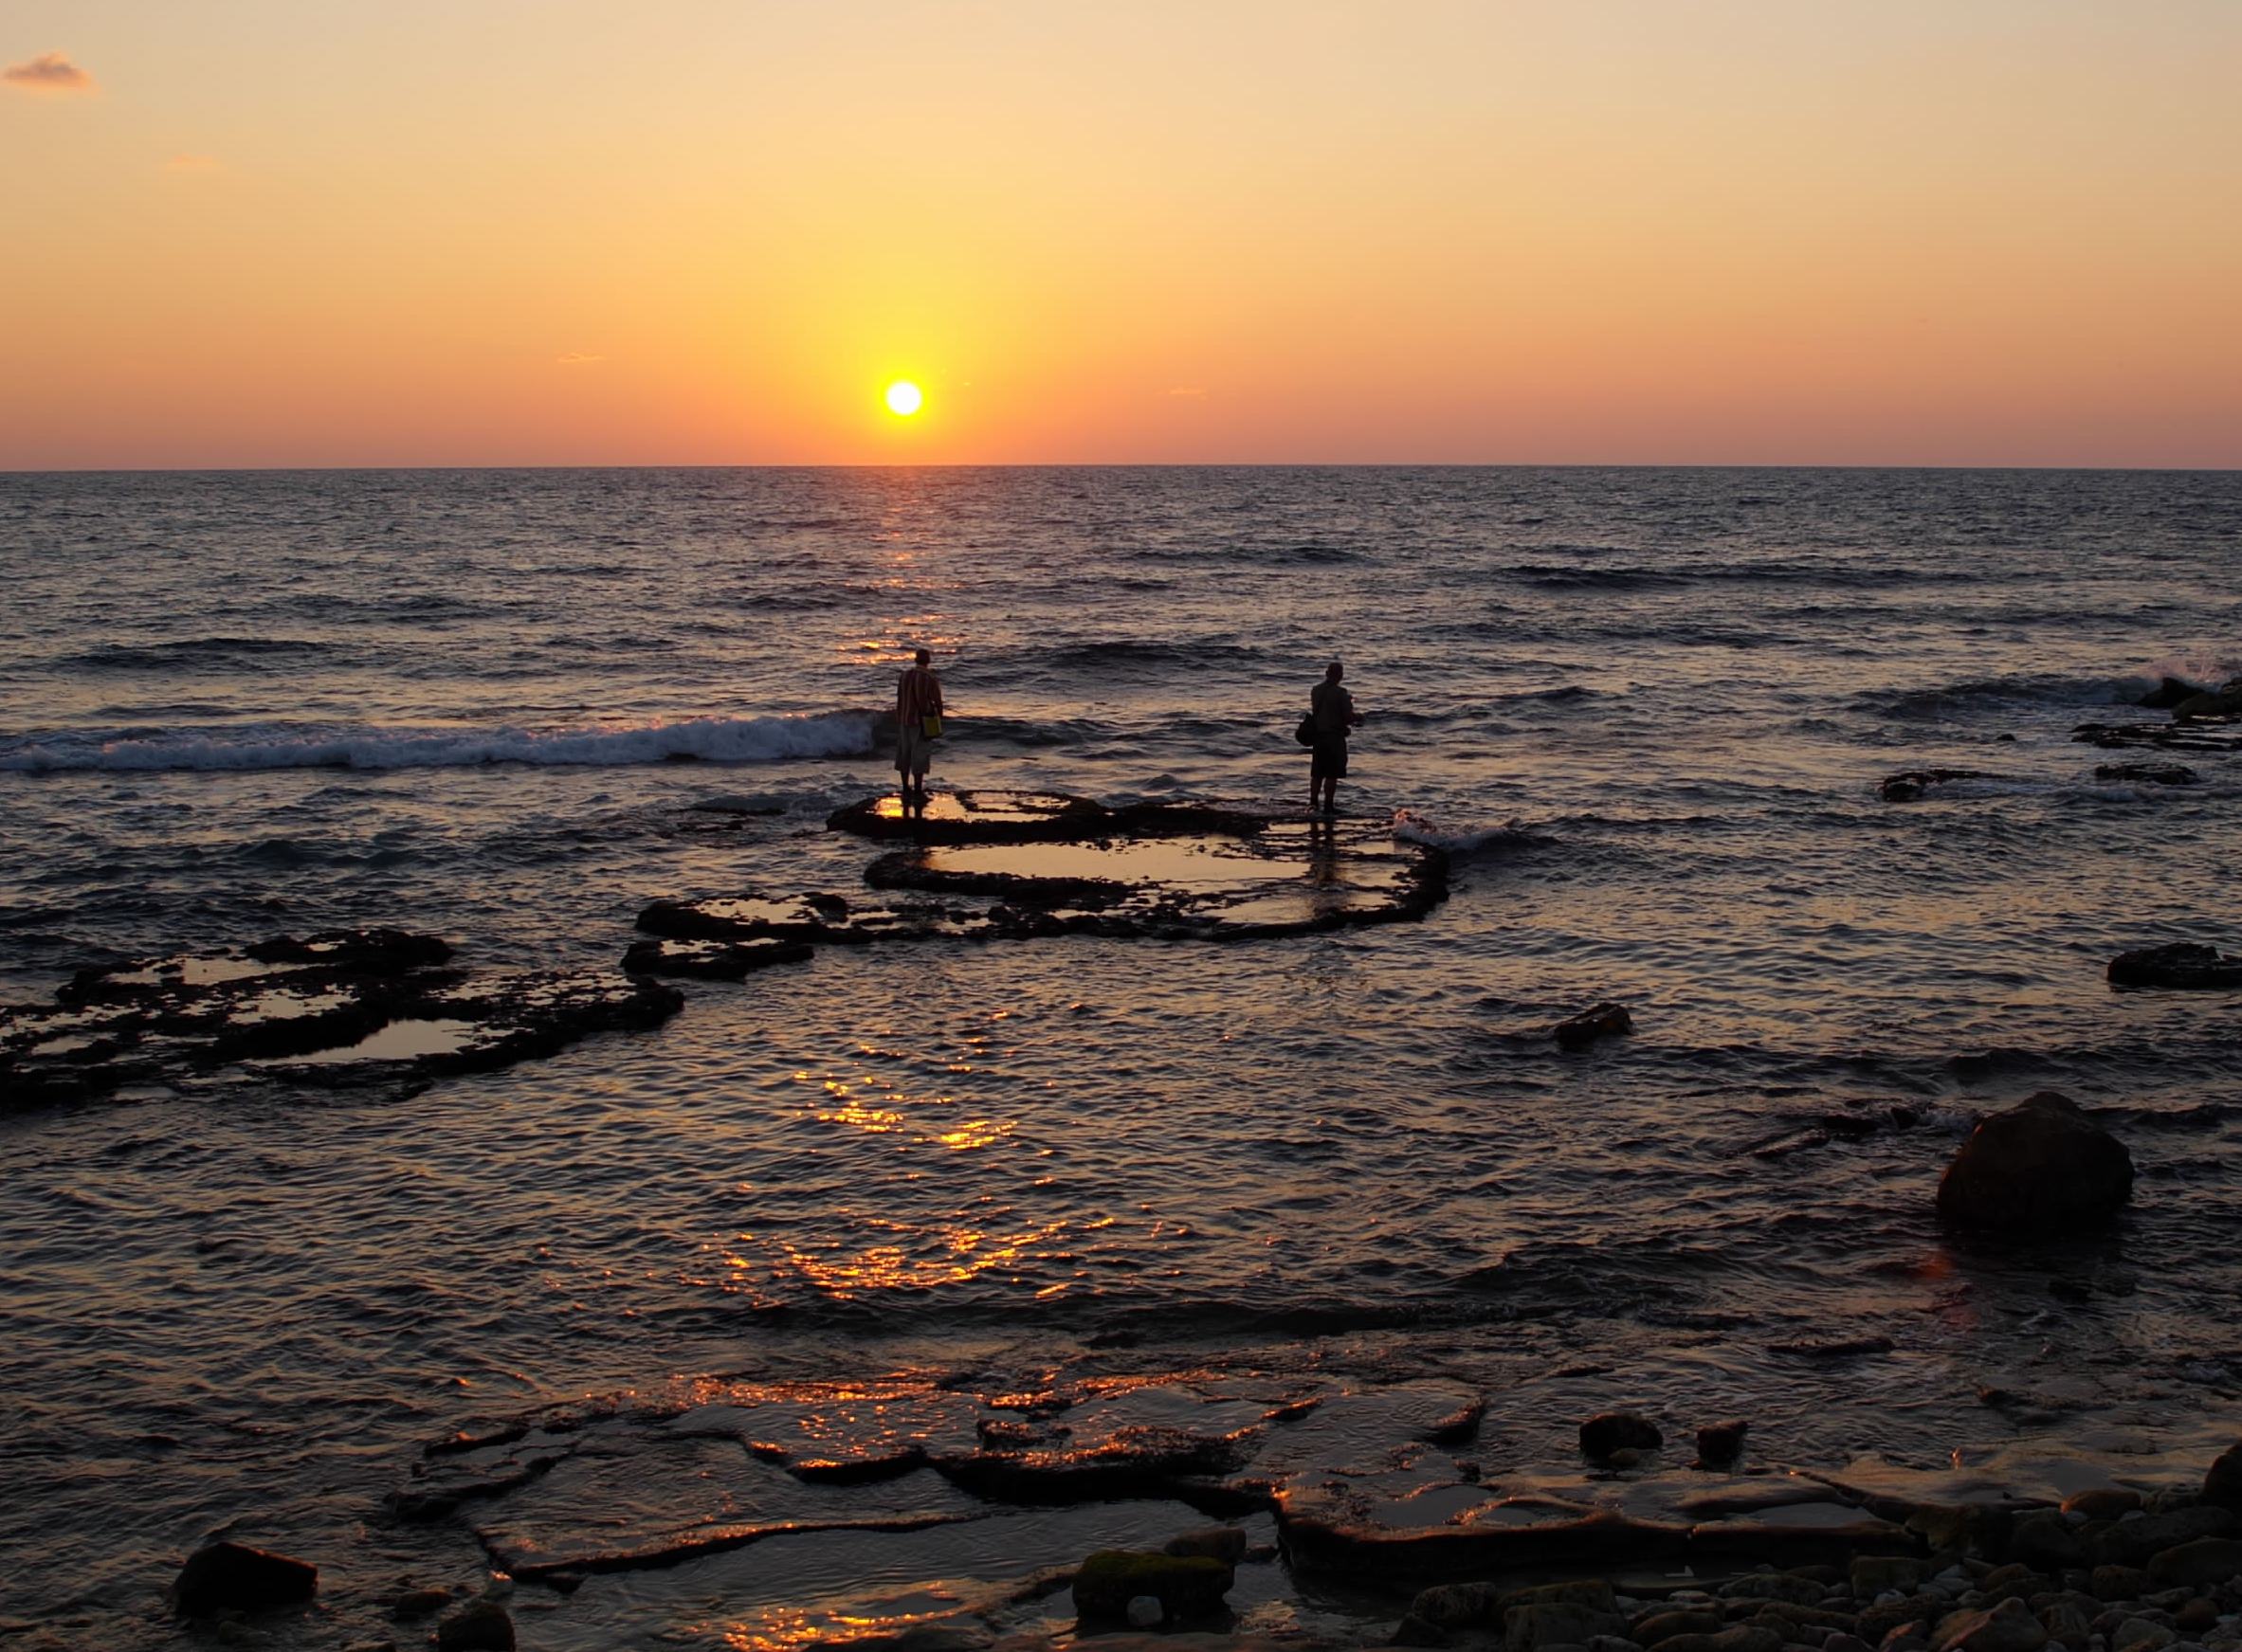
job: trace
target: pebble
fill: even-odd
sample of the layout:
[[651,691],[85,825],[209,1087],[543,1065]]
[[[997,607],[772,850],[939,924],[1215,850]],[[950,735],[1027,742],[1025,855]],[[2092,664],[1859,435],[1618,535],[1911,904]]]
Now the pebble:
[[1125,1616],[1133,1626],[1142,1628],[1156,1627],[1164,1620],[1165,1612],[1159,1598],[1154,1595],[1138,1595],[1127,1601]]

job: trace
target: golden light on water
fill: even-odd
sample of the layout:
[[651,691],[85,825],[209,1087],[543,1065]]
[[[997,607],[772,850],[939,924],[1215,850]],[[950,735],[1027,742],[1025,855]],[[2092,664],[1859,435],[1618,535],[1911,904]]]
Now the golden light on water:
[[890,412],[902,417],[910,417],[920,412],[923,404],[923,395],[920,386],[908,380],[899,380],[888,384],[884,393],[885,404]]

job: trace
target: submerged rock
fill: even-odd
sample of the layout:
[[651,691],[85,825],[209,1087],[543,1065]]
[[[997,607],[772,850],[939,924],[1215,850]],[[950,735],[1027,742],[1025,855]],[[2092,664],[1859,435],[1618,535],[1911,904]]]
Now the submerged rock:
[[516,1630],[509,1613],[496,1600],[478,1600],[439,1621],[434,1640],[438,1652],[513,1652],[517,1645]]
[[2132,702],[2145,709],[2171,710],[2204,691],[2200,686],[2166,674],[2156,686]]
[[329,1087],[413,1080],[501,1066],[554,1052],[597,1031],[655,1026],[683,1005],[673,989],[596,971],[481,975],[447,966],[451,949],[441,939],[389,929],[271,938],[239,950],[148,959],[82,971],[57,993],[54,1005],[0,1008],[0,1095],[16,1104],[103,1095],[133,1082],[173,1081],[221,1069]]
[[2178,942],[2125,952],[2110,961],[2106,971],[2109,984],[2120,987],[2194,989],[2217,989],[2242,987],[2242,955],[2227,954],[2204,943]]
[[1707,1470],[1726,1469],[1736,1464],[1741,1457],[1750,1424],[1746,1419],[1731,1419],[1701,1427],[1696,1432],[1697,1457],[1695,1466]]
[[1885,779],[1879,786],[1879,795],[1887,802],[1919,801],[1928,788],[1963,780],[1995,779],[2000,777],[1981,772],[1958,769],[1933,768],[1898,773]]
[[808,961],[815,951],[808,942],[767,938],[738,941],[650,938],[634,943],[625,953],[622,966],[628,974],[731,981],[776,965]]
[[1942,1174],[1936,1198],[1940,1217],[1955,1225],[2012,1236],[2040,1235],[2109,1221],[2130,1197],[2133,1164],[2124,1146],[2067,1098],[2054,1092],[2042,1092],[2015,1106],[1981,1119]]
[[2175,721],[2193,718],[2222,717],[2242,714],[2242,676],[2230,680],[2219,688],[2192,694],[2177,701],[2170,708]]
[[173,1603],[180,1616],[202,1617],[228,1610],[256,1611],[301,1604],[314,1598],[318,1588],[318,1567],[294,1557],[230,1541],[216,1541],[198,1549],[183,1565],[173,1587]]
[[2196,770],[2180,764],[2124,763],[2100,765],[2094,771],[2096,778],[2102,781],[2178,787],[2199,785],[2201,777]]
[[1595,1005],[1559,1022],[1551,1030],[1551,1035],[1560,1047],[1570,1050],[1583,1048],[1602,1038],[1626,1034],[1633,1030],[1631,1014],[1625,1007],[1613,1001]]
[[[1448,896],[1448,862],[1444,851],[1394,841],[1378,823],[1353,823],[1337,829],[1209,805],[1158,805],[1109,809],[1085,800],[984,792],[960,794],[921,831],[890,813],[893,798],[870,799],[834,815],[835,828],[914,844],[878,856],[865,871],[866,882],[887,899],[852,903],[829,893],[775,899],[754,894],[707,899],[656,901],[639,914],[638,927],[647,935],[679,941],[857,945],[891,940],[1007,941],[1068,935],[1240,940],[1421,918]],[[649,964],[670,953],[634,949],[632,956]]]

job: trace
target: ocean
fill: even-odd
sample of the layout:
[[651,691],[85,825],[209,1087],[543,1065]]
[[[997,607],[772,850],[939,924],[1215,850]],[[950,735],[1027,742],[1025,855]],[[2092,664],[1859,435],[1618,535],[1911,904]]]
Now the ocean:
[[[2213,754],[2190,788],[2097,778],[2113,754],[2071,739],[2171,674],[2215,684],[2242,668],[2242,474],[1860,470],[1061,468],[416,471],[0,475],[0,1002],[37,1002],[84,966],[355,924],[439,934],[476,969],[613,968],[652,899],[858,887],[868,846],[823,828],[829,811],[891,785],[878,725],[913,646],[934,649],[950,717],[935,785],[1303,806],[1295,722],[1331,658],[1364,713],[1341,808],[1452,856],[1451,896],[1421,922],[1225,945],[1094,938],[843,950],[689,995],[668,1025],[408,1094],[316,1091],[238,1074],[0,1114],[0,1373],[5,1380],[4,1623],[27,1645],[167,1644],[162,1589],[185,1552],[222,1533],[326,1560],[336,1607],[286,1644],[353,1644],[395,1580],[471,1582],[488,1562],[464,1519],[400,1530],[381,1511],[432,1439],[553,1402],[727,1381],[845,1384],[908,1372],[1006,1390],[1192,1369],[1441,1377],[1485,1393],[1487,1469],[1565,1455],[1581,1416],[1626,1404],[1684,1423],[1738,1414],[1773,1461],[1936,1464],[2003,1440],[2118,1428],[2148,1442],[2233,1425],[2242,1393],[2242,1054],[2231,994],[2111,990],[2106,959],[2157,941],[2233,943],[2241,767]],[[2005,1256],[1955,1245],[1933,1221],[1932,1189],[1973,1117],[2046,1088],[2100,1110],[2140,1168],[2133,1207],[2114,1231]],[[927,1582],[859,1533],[831,1566],[773,1570],[716,1606],[599,1577],[540,1616],[536,1645],[806,1643],[804,1604]],[[1632,1035],[1564,1053],[1548,1026],[1602,999],[1630,1008]],[[999,1582],[1025,1564],[1015,1534],[943,1552],[944,1576]],[[1905,804],[1878,796],[1885,775],[1935,766],[1982,772]],[[1067,1513],[1067,1544],[1126,1528],[1120,1505]]]

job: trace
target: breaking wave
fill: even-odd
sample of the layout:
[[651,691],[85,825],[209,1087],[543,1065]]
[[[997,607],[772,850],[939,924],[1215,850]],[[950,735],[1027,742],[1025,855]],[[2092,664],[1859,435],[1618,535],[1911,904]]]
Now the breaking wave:
[[282,770],[310,768],[374,770],[460,767],[498,764],[621,766],[677,761],[748,762],[865,754],[873,751],[883,717],[873,712],[839,712],[807,716],[699,719],[620,728],[445,730],[352,727],[305,729],[264,725],[221,731],[164,732],[134,737],[103,738],[97,735],[57,734],[19,739],[0,748],[0,771],[27,772]]

